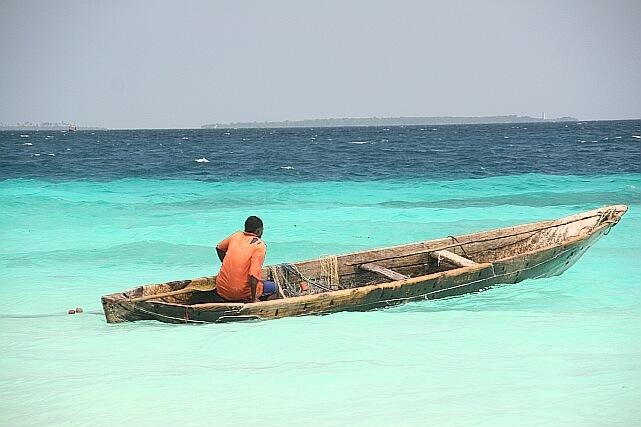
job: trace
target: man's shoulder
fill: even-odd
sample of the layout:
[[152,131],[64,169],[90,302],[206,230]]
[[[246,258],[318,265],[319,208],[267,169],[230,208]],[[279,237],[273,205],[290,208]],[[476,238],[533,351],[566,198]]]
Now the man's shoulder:
[[266,246],[266,243],[260,238],[256,236],[252,236],[252,239],[250,240],[250,244],[259,246],[264,247]]

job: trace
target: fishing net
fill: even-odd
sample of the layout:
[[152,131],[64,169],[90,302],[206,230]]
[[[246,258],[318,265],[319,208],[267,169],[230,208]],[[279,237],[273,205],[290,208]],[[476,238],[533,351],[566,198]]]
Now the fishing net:
[[341,289],[338,271],[338,264],[336,256],[319,257],[319,272],[318,277],[309,277],[301,272],[296,265],[285,263],[269,267],[271,280],[275,281],[286,297],[298,296],[306,294],[316,294]]

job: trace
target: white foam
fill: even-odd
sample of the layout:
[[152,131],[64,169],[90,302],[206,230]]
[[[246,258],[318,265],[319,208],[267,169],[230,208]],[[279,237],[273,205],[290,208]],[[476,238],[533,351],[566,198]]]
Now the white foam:
[[210,161],[204,157],[200,158],[199,158],[195,160],[196,162],[201,163],[209,163]]
[[504,139],[509,139],[509,136],[504,136]]
[[280,169],[287,170],[292,170],[295,168],[291,166],[281,166]]
[[620,139],[623,137],[619,136],[616,136],[615,139]]
[[33,155],[37,157],[41,155],[38,153],[37,153]]
[[25,142],[27,143],[24,143],[21,145],[26,146],[32,146],[33,144],[29,142]]
[[353,141],[349,142],[352,144],[356,144],[360,145],[369,143],[369,141]]
[[641,139],[641,135],[632,135],[632,138],[639,139]]
[[46,155],[54,157],[56,155],[54,153],[50,153]]
[[184,140],[188,140],[190,138],[188,137],[183,137],[180,139]]
[[21,134],[20,137],[23,138],[29,138],[29,135],[25,134]]
[[50,139],[55,138],[53,136],[49,135],[48,136],[47,134],[46,139]]

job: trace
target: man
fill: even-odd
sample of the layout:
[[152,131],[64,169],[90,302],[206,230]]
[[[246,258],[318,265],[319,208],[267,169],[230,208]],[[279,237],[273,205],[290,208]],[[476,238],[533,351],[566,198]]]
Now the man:
[[218,256],[222,263],[220,271],[216,279],[216,287],[218,295],[229,301],[257,302],[262,297],[266,298],[276,295],[277,291],[276,283],[262,279],[261,271],[266,252],[266,245],[261,239],[263,232],[263,224],[261,219],[255,216],[249,216],[245,222],[244,232],[240,231],[236,232],[219,243],[216,248]]

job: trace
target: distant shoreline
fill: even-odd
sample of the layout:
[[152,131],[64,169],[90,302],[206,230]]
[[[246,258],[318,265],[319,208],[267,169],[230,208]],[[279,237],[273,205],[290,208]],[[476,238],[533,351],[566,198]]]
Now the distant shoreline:
[[[139,130],[167,130],[230,129],[286,128],[353,127],[415,126],[477,125],[490,124],[549,123],[603,122],[624,121],[639,121],[641,118],[599,119],[578,119],[571,117],[564,117],[552,119],[545,119],[512,115],[510,116],[471,117],[428,117],[376,118],[316,119],[293,121],[271,122],[234,122],[226,124],[212,124],[190,127],[153,127],[145,128],[119,127],[111,128],[94,126],[90,127],[77,126],[77,131],[116,131]],[[69,131],[68,127],[58,126],[41,127],[41,126],[0,125],[0,131],[60,131],[65,132]]]
[[[43,126],[33,125],[29,126],[19,125],[5,125],[0,127],[0,131],[70,131],[68,126]],[[75,131],[88,130],[97,130],[104,131],[109,129],[103,127],[76,127]]]
[[200,127],[206,129],[251,128],[294,128],[315,127],[386,126],[404,126],[474,124],[501,124],[547,122],[575,122],[580,121],[573,117],[563,117],[552,119],[535,118],[527,116],[507,115],[503,116],[463,117],[450,116],[438,117],[399,117],[379,118],[375,117],[367,118],[341,118],[319,119],[300,120],[288,121],[242,122],[207,124]]

